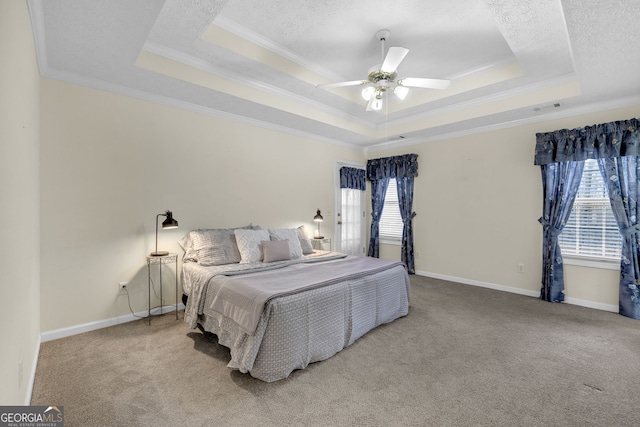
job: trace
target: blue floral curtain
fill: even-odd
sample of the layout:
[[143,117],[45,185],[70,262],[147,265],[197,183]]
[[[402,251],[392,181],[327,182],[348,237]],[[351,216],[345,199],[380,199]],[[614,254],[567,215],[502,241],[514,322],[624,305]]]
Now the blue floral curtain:
[[614,216],[623,237],[621,256],[619,311],[622,315],[636,319],[640,319],[640,271],[639,262],[640,246],[639,242],[640,232],[640,226],[637,215],[639,210],[639,193],[640,161],[638,156],[624,156],[626,157],[606,158],[598,160],[600,170],[604,180],[607,184],[607,188]]
[[412,219],[416,214],[412,210],[414,179],[418,174],[417,154],[402,155],[368,160],[367,165],[367,179],[372,182],[372,220],[368,256],[379,257],[379,223],[384,203],[384,198],[391,178],[395,178],[398,191],[400,213],[403,219],[403,230],[401,254],[401,259],[410,274],[415,274],[414,260]]
[[400,212],[403,222],[403,230],[401,252],[401,260],[407,267],[409,274],[415,274],[413,243],[413,237],[412,220],[416,214],[412,209],[414,181],[413,178],[400,178],[396,177],[397,190]]
[[635,119],[613,122],[569,130],[565,129],[546,133],[537,133],[536,138],[535,165],[542,165],[552,163],[571,161],[579,161],[589,159],[609,158],[625,156],[640,156],[640,136],[638,132],[640,125],[640,119]]
[[348,167],[340,167],[340,188],[344,188],[355,189],[363,191],[367,190],[366,189],[366,181],[365,170],[356,168]]
[[412,178],[418,176],[418,171],[417,154],[409,154],[404,155],[382,158],[368,160],[367,165],[367,179],[373,181],[381,179],[401,177]]
[[538,220],[543,226],[543,247],[542,262],[543,268],[541,294],[540,299],[552,302],[564,302],[564,285],[563,262],[558,237],[570,215],[580,183],[584,166],[584,161],[579,162],[566,162],[545,164],[541,166],[543,187],[543,216]]
[[[600,170],[607,185],[613,211],[623,238],[620,280],[620,314],[640,320],[640,295],[637,288],[640,283],[640,270],[639,266],[640,248],[638,243],[639,227],[637,220],[638,186],[638,162],[637,158],[640,154],[640,119],[632,119],[595,125],[582,128],[560,130],[536,135],[536,150],[534,163],[543,167],[543,187],[548,186],[547,182],[551,179],[547,175],[551,165],[582,163],[585,159],[598,159]],[[552,217],[546,218],[547,209],[558,208],[565,205],[571,192],[549,192],[545,189],[545,213],[541,221],[544,227],[544,238],[543,257],[561,253],[550,247],[550,235],[559,233]],[[562,262],[561,256],[552,263],[543,267],[543,290],[546,283],[550,283],[549,292],[541,293],[541,298],[556,302],[557,286],[561,285],[557,278],[562,274],[557,265]],[[564,188],[572,187],[574,181],[568,182],[565,175]],[[547,201],[547,197],[554,197],[552,201]]]

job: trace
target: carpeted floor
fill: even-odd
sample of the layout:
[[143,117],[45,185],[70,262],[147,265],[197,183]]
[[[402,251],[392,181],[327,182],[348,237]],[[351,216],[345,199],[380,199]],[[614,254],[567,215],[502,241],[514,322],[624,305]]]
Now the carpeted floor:
[[66,426],[495,426],[640,426],[640,322],[612,313],[563,304],[546,303],[533,298],[422,277],[413,276],[410,315],[376,329],[328,360],[316,363],[282,381],[268,384],[227,368],[229,350],[217,344],[215,337],[190,328],[171,314],[153,319],[150,327],[142,320],[45,343],[41,347],[31,405],[64,405]]

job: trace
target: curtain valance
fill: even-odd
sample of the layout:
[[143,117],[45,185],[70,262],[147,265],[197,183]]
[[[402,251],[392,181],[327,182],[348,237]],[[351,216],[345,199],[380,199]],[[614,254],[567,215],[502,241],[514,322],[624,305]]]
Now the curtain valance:
[[364,191],[366,190],[365,170],[351,167],[345,167],[340,167],[340,188],[346,188],[359,190]]
[[417,154],[407,154],[405,155],[382,158],[368,160],[367,165],[367,179],[371,181],[390,178],[413,178],[418,176],[418,171]]
[[545,133],[536,133],[536,148],[534,164],[539,165],[569,161],[580,161],[588,159],[609,158],[640,155],[640,119],[634,118],[627,120],[607,123],[573,129],[566,129]]

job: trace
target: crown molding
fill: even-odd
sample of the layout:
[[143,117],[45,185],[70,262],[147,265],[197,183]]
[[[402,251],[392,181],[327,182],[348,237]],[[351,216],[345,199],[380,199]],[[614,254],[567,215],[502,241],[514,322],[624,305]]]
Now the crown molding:
[[98,90],[133,98],[148,102],[154,103],[224,119],[243,123],[248,125],[309,139],[353,149],[363,150],[362,146],[348,143],[338,140],[272,123],[235,114],[156,94],[105,81],[94,79],[71,73],[56,70],[49,68],[44,77]]
[[619,98],[615,100],[594,102],[589,104],[546,113],[541,113],[526,118],[508,121],[490,125],[473,127],[465,130],[453,132],[444,133],[425,138],[407,138],[400,141],[390,141],[364,147],[365,155],[392,148],[406,147],[421,144],[483,133],[543,122],[593,113],[634,106],[640,106],[640,95],[635,95],[624,98]]
[[528,94],[551,87],[578,81],[577,77],[574,72],[563,76],[534,83],[494,93],[438,108],[432,109],[428,111],[411,115],[407,115],[397,119],[390,120],[386,124],[380,123],[378,126],[379,129],[384,126],[396,126],[427,119],[443,114],[454,112],[476,107],[490,103]]
[[44,77],[94,89],[117,94],[141,100],[246,124],[252,126],[292,135],[303,138],[362,151],[366,155],[394,148],[407,147],[437,141],[499,130],[581,115],[637,105],[640,106],[640,94],[603,102],[594,102],[586,105],[560,110],[540,113],[530,117],[483,126],[478,126],[460,131],[444,133],[425,138],[415,137],[410,137],[388,141],[368,146],[362,146],[348,143],[335,139],[235,114],[135,89],[115,84],[49,68],[43,73]]
[[358,124],[371,129],[376,129],[376,127],[372,122],[344,112],[323,103],[317,102],[305,97],[272,85],[262,83],[239,76],[228,70],[192,56],[168,47],[152,42],[146,42],[142,50],[183,64],[233,81],[246,86],[251,87],[257,90],[264,91],[275,95],[332,115]]

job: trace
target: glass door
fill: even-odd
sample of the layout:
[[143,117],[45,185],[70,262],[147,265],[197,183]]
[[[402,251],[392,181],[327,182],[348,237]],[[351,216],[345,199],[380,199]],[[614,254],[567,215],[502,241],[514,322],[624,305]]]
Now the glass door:
[[[336,193],[336,242],[336,251],[352,255],[365,256],[366,219],[365,204],[365,191],[346,188],[339,188],[339,168],[345,164],[339,164],[337,168],[338,174]],[[364,169],[361,165],[356,167]],[[354,167],[352,164],[347,166]]]

